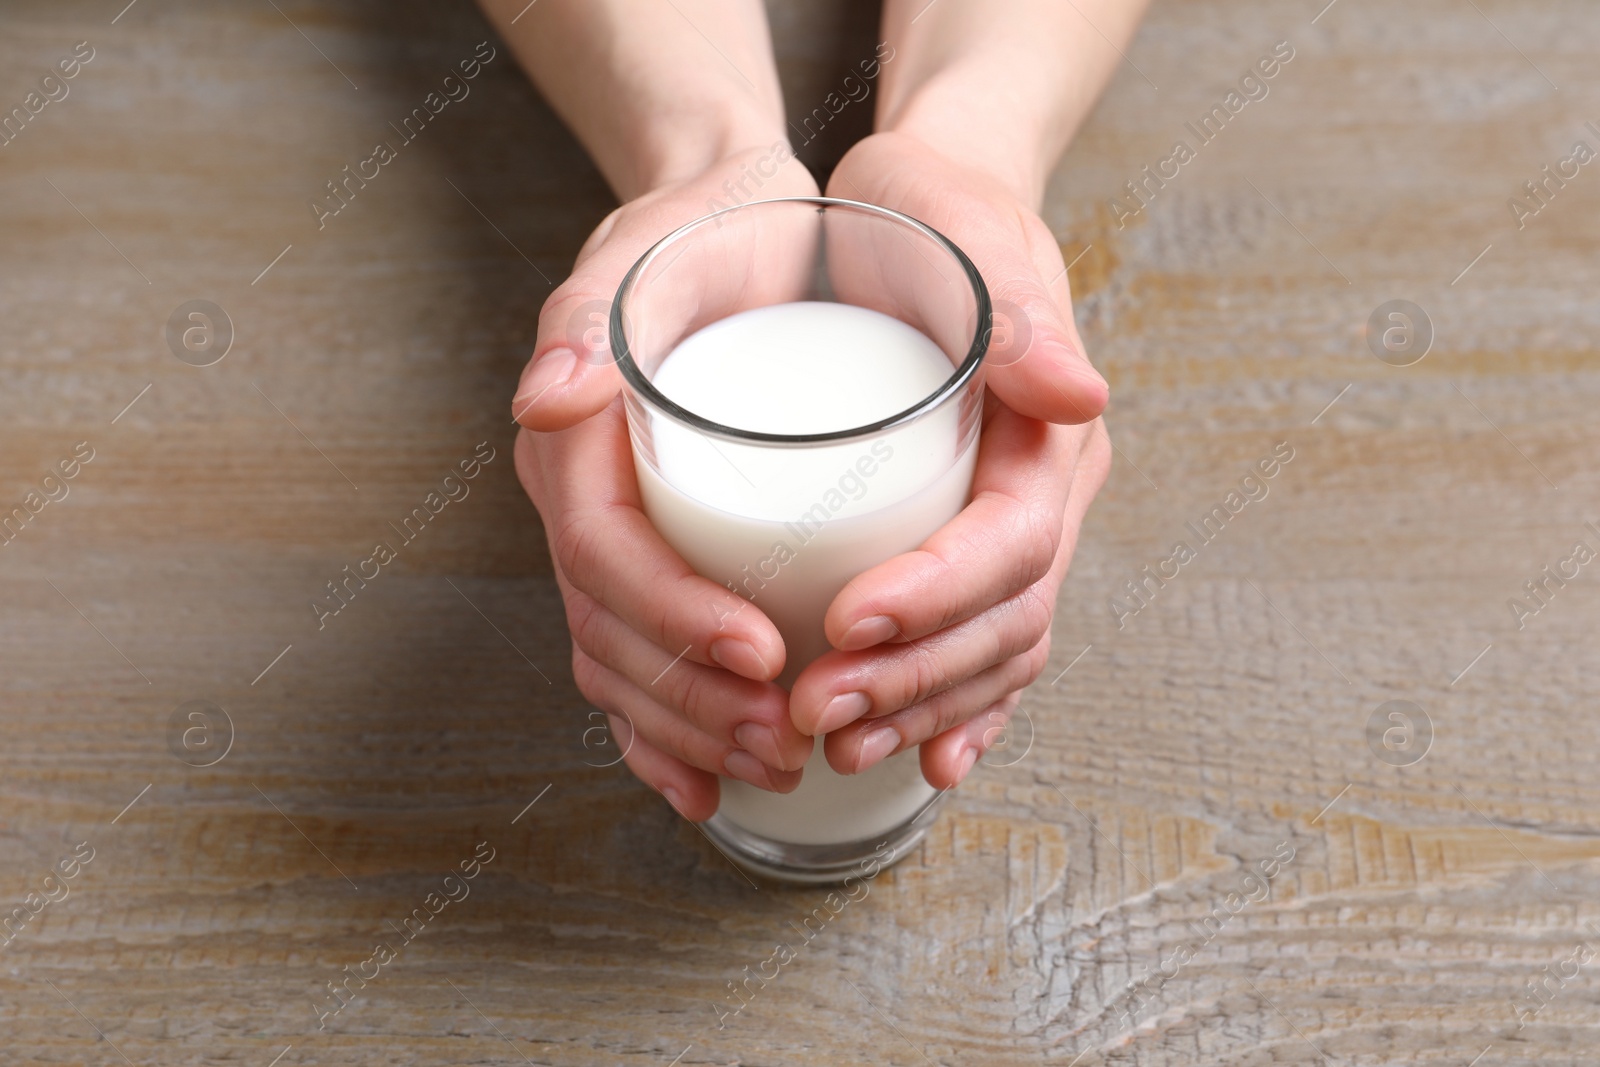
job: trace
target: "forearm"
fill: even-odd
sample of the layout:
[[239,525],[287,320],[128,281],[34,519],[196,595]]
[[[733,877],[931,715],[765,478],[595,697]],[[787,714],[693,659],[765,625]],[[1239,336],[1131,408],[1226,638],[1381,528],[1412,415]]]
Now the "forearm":
[[760,0],[537,0],[480,0],[481,6],[547,100],[584,145],[620,199],[627,201],[658,186],[697,175],[713,162],[744,148],[766,147],[785,138],[783,108],[764,9]]
[[990,173],[1037,210],[1051,171],[1115,70],[1132,39],[1147,0],[933,0],[885,0],[884,37],[895,50],[893,62],[885,64],[877,111],[877,129],[911,133],[947,157]]

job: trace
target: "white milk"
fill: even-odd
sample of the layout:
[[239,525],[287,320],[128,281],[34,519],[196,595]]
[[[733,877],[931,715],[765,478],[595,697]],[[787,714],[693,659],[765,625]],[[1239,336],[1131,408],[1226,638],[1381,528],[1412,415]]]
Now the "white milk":
[[[784,639],[788,657],[779,684],[790,685],[801,669],[829,648],[822,626],[826,609],[850,579],[894,555],[914,549],[966,504],[976,453],[976,438],[958,455],[958,408],[954,401],[934,413],[877,437],[841,445],[776,448],[710,438],[661,416],[650,423],[659,474],[635,451],[644,509],[665,539],[697,572],[738,590],[771,618]],[[909,325],[875,311],[844,304],[805,302],[769,306],[736,314],[690,335],[663,361],[652,381],[665,396],[700,416],[737,429],[789,434],[840,431],[895,415],[935,392],[954,370],[940,346]],[[719,813],[753,833],[793,844],[830,844],[874,837],[914,816],[937,792],[922,779],[916,750],[905,751],[858,775],[839,776],[826,764],[820,740],[795,791],[782,796],[724,777]]]

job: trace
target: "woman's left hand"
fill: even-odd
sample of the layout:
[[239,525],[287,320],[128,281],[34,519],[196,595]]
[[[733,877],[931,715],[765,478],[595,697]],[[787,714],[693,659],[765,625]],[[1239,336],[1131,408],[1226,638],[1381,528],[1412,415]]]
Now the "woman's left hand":
[[1086,359],[1070,310],[1070,297],[1061,250],[1044,222],[1001,182],[982,170],[949,161],[909,133],[889,132],[868,137],[849,152],[829,180],[828,195],[880,204],[920,219],[953,240],[979,267],[998,312],[986,380],[989,389],[970,504],[915,551],[897,556],[855,578],[830,606],[825,629],[834,649],[808,666],[791,687],[790,716],[802,734],[824,734],[827,761],[839,773],[857,773],[910,746],[921,745],[921,768],[928,783],[941,789],[959,783],[1007,722],[1024,688],[1038,677],[1048,659],[1051,618],[1085,512],[1108,475],[1112,452],[1100,414],[1107,401],[1107,384]]

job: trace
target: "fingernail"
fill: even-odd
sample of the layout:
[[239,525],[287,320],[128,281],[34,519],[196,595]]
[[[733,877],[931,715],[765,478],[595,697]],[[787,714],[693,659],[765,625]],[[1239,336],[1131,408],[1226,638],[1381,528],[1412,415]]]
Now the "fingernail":
[[883,727],[866,734],[861,743],[855,769],[857,774],[878,763],[896,750],[900,743],[900,734],[892,727]]
[[683,815],[684,811],[684,805],[682,797],[678,790],[668,785],[661,790],[662,794],[672,807],[679,815]]
[[723,637],[715,640],[709,648],[709,655],[718,665],[743,677],[758,681],[767,680],[768,671],[762,659],[751,644],[738,639]]
[[736,750],[724,759],[725,772],[730,776],[760,788],[768,788],[770,781],[765,765],[752,754],[742,750]]
[[892,619],[886,616],[879,615],[860,620],[848,629],[842,639],[839,648],[846,651],[863,649],[882,643],[900,631]]
[[519,417],[535,404],[544,393],[571,377],[577,365],[576,355],[569,348],[554,348],[525,370],[513,400],[513,412]]
[[783,760],[776,732],[770,725],[754,722],[745,722],[736,727],[733,732],[734,739],[740,747],[758,756],[759,759],[770,766],[781,768]]
[[864,693],[857,690],[835,696],[827,704],[819,717],[815,731],[816,734],[825,734],[857,720],[867,713],[871,707],[870,698]]
[[1110,390],[1109,384],[1102,373],[1074,346],[1067,343],[1066,347],[1069,354],[1068,362],[1072,373],[1078,376],[1083,388],[1093,391],[1105,393],[1108,399]]
[[967,747],[962,755],[960,765],[954,780],[955,784],[959,784],[967,775],[971,771],[977,760],[979,753],[975,747]]

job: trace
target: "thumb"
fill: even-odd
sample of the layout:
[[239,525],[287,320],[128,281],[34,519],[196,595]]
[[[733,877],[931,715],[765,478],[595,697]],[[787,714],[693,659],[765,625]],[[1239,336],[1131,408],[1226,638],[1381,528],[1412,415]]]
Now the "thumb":
[[612,276],[595,256],[575,270],[573,275],[552,294],[541,311],[533,356],[523,371],[511,404],[514,421],[531,430],[549,432],[564,429],[584,420],[604,409],[619,391],[621,379],[613,360],[609,334],[610,312],[616,289],[626,268]]
[[[1084,353],[1082,340],[1070,315],[1062,312],[1071,305],[1064,269],[1053,286],[1045,282],[1035,264],[1015,250],[1008,250],[1007,258],[983,271],[989,282],[993,315],[986,382],[991,390],[1011,408],[1021,414],[1052,423],[1077,424],[1090,422],[1101,414],[1109,399],[1109,386]],[[1059,302],[1052,293],[1053,289],[1061,294]]]
[[[534,353],[522,374],[511,405],[514,421],[531,430],[549,432],[567,428],[603,410],[616,395],[622,382],[613,360],[609,336],[610,311],[614,286],[606,297],[596,295],[602,290],[573,287],[571,293],[554,295],[542,311]],[[577,274],[563,289],[579,279]]]
[[512,401],[513,420],[532,431],[551,432],[568,428],[602,411],[618,393],[622,378],[615,365],[610,338],[611,309],[622,280],[636,261],[672,226],[661,229],[650,211],[640,212],[625,206],[610,213],[586,241],[578,255],[572,274],[550,295],[540,312],[534,353],[521,376]]
[[[651,192],[613,211],[590,236],[578,256],[572,275],[552,293],[541,310],[534,353],[519,382],[512,404],[514,420],[530,430],[549,432],[564,429],[599,413],[615,398],[622,384],[610,340],[612,306],[622,280],[638,260],[662,238],[718,206],[727,189],[754,165],[759,175],[770,155],[751,147],[726,158],[698,178]],[[713,308],[739,309],[773,301],[763,295],[788,283],[782,272],[763,270],[750,275],[727,269],[726,263],[759,260],[769,246],[755,242],[751,231],[728,235],[740,244],[705,253],[712,258],[698,270],[680,267],[665,291],[657,287],[654,335],[663,338],[707,320]],[[816,183],[805,167],[793,159],[791,151],[774,176],[760,185],[770,196],[816,195]]]

